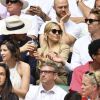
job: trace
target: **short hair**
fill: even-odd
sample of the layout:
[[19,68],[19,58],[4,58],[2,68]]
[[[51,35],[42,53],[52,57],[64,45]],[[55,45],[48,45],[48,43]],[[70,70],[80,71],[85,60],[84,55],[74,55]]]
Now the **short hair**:
[[64,100],[81,100],[82,98],[80,94],[78,92],[74,91],[72,92],[70,92],[67,94],[66,95],[64,98]]
[[91,57],[92,59],[93,57],[92,56],[97,54],[99,49],[100,49],[100,39],[98,39],[93,41],[89,44],[88,49],[89,53]]
[[94,14],[100,22],[100,8],[93,8],[92,10],[91,8],[90,14]]
[[17,41],[11,40],[6,40],[0,45],[6,45],[9,51],[11,52],[12,56],[13,57],[17,60],[15,61],[19,61],[21,59],[20,55],[20,51],[19,47],[17,43]]
[[57,74],[58,72],[58,66],[55,62],[51,61],[48,61],[43,63],[40,65],[40,69],[41,68],[45,66],[48,66],[54,68],[54,70]]

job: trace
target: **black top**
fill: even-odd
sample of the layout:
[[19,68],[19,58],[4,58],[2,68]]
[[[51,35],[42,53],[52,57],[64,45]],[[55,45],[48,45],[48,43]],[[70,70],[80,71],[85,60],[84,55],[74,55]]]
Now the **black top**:
[[[19,100],[18,96],[16,94],[12,93],[10,93],[7,100]],[[3,96],[0,96],[0,100],[3,100],[2,97]]]

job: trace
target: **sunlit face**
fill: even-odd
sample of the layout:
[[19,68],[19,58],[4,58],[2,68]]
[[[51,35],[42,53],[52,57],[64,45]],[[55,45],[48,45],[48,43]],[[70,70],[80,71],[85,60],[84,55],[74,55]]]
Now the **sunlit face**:
[[57,0],[56,5],[55,3],[54,8],[58,17],[61,18],[65,16],[69,11],[68,4],[67,0]]
[[2,60],[5,62],[9,61],[11,58],[12,57],[11,54],[10,50],[8,49],[6,45],[1,45],[1,52]]
[[6,80],[6,73],[4,68],[0,66],[0,86],[1,88],[4,84]]
[[91,95],[92,93],[93,95],[94,90],[94,86],[91,82],[91,81],[88,77],[84,76],[83,75],[82,84],[82,88],[81,86],[82,90],[82,96],[87,97]]
[[[62,34],[63,33],[58,32],[62,30],[60,29],[59,26],[56,25],[53,27],[52,28],[48,34],[47,35],[49,41],[55,42],[59,42],[61,38]],[[54,31],[51,30],[56,30],[56,32]]]
[[100,8],[100,0],[96,0],[96,8]]
[[18,2],[14,3],[9,2],[7,5],[7,9],[8,11],[11,15],[15,15],[19,12],[20,12],[22,8],[22,4]]
[[53,83],[56,78],[56,73],[53,72],[55,72],[54,69],[54,68],[47,66],[43,66],[40,70],[40,80],[42,83],[43,84],[48,84]]
[[[94,23],[88,24],[87,22],[88,26],[88,29],[91,34],[92,35],[99,31],[100,29],[100,22],[96,21],[92,22]],[[89,14],[91,15],[87,18],[89,19],[93,19],[98,20],[96,16],[93,14]]]

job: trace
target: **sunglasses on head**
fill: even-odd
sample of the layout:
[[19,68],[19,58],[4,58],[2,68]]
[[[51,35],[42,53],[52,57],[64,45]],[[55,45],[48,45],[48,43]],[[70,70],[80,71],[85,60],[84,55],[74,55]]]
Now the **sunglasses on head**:
[[94,73],[92,72],[86,71],[88,72],[84,73],[90,76],[93,76],[96,82],[97,86],[99,86],[98,82]]
[[58,34],[56,33],[60,34],[58,35],[62,34],[62,30],[52,29],[51,28],[51,32],[54,34]]
[[16,3],[21,1],[17,0],[9,0],[5,3],[8,4],[9,2],[12,3]]
[[92,24],[94,22],[99,22],[100,20],[94,19],[85,19],[85,23]]

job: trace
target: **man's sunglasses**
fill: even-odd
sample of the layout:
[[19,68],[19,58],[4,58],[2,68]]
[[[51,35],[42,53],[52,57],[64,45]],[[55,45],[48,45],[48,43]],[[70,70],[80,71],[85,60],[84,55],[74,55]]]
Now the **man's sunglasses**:
[[94,19],[85,19],[85,23],[92,24],[94,22],[99,22],[100,20]]
[[96,82],[97,86],[99,86],[98,82],[94,73],[92,72],[87,71],[85,74],[88,74],[89,76],[93,76]]
[[60,36],[62,34],[62,30],[52,29],[51,28],[51,32],[54,34],[57,34],[57,32]]
[[21,1],[19,0],[8,0],[6,3],[6,4],[11,3],[16,3]]

